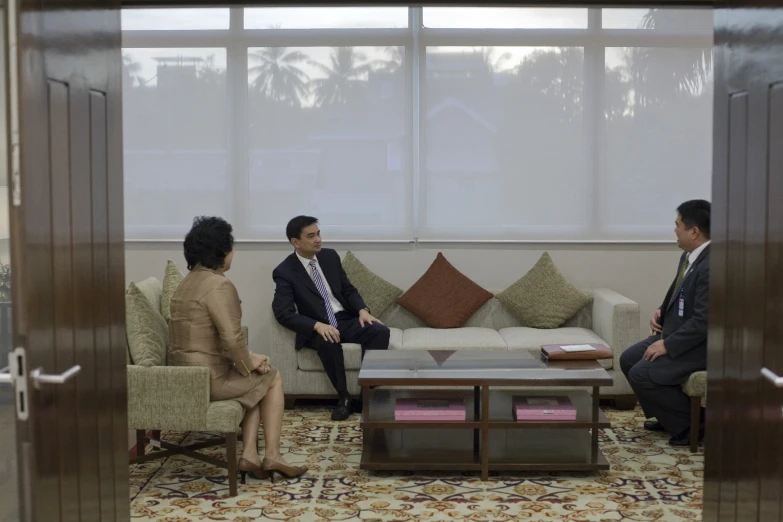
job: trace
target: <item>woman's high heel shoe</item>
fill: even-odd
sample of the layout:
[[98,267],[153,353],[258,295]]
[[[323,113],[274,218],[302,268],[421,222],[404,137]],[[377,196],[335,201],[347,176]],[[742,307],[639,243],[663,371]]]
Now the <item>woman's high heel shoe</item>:
[[240,480],[241,484],[246,484],[246,477],[249,473],[252,478],[263,480],[270,477],[270,473],[261,466],[256,465],[244,458],[240,458],[237,467],[240,473]]
[[281,475],[287,478],[295,478],[301,476],[310,469],[306,466],[293,466],[285,464],[266,458],[265,458],[262,463],[263,470],[270,474],[271,482],[276,483],[276,475]]

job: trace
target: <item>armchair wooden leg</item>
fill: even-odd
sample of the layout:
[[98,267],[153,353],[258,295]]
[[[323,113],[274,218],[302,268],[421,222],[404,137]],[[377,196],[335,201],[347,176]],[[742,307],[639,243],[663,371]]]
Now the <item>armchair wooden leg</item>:
[[698,441],[700,429],[700,421],[701,397],[691,397],[691,409],[690,432],[690,453],[696,453],[698,448]]
[[296,397],[294,396],[285,396],[284,409],[289,410],[294,408],[296,401]]
[[238,472],[237,465],[237,433],[225,433],[226,447],[226,457],[230,496],[233,497],[238,494],[237,485],[237,476]]
[[145,455],[145,451],[147,440],[146,434],[146,430],[136,429],[136,456],[140,457]]

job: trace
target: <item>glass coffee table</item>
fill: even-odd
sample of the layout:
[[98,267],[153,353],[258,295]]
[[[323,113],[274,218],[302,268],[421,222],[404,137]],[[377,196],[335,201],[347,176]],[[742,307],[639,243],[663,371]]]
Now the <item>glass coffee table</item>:
[[[538,352],[523,350],[503,351],[453,350],[385,350],[367,352],[361,367],[358,380],[363,392],[364,406],[362,415],[363,447],[360,468],[369,470],[460,471],[480,471],[482,480],[487,480],[489,471],[579,471],[609,469],[609,463],[598,447],[598,429],[611,427],[608,419],[599,408],[599,386],[612,386],[613,378],[595,361],[544,361]],[[423,399],[460,398],[465,405],[467,414],[465,421],[395,421],[395,401],[406,398]],[[550,397],[566,394],[576,408],[576,420],[514,420],[513,399],[515,395]],[[556,390],[535,391],[535,387],[556,387]],[[583,389],[592,387],[592,394]]]

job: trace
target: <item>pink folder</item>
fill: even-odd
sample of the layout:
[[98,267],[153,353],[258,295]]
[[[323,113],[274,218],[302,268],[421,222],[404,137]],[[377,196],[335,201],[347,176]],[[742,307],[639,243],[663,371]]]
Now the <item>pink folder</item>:
[[397,399],[395,406],[395,420],[418,421],[466,421],[466,413],[464,402],[460,399]]
[[567,396],[552,396],[548,397],[536,396],[514,396],[513,401],[514,414],[517,421],[526,421],[530,420],[545,421],[549,420],[556,421],[571,421],[576,420],[576,409]]

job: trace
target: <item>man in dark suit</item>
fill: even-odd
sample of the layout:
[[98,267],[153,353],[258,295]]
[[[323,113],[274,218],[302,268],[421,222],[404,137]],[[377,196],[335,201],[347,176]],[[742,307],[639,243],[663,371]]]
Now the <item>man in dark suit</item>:
[[646,418],[656,417],[657,421],[645,421],[644,428],[654,431],[667,431],[670,436],[669,443],[676,446],[688,446],[689,440],[690,399],[681,389],[681,385],[694,371],[706,370],[707,356],[710,221],[710,203],[703,200],[691,200],[678,206],[675,231],[678,246],[684,251],[679,262],[676,276],[666,295],[660,308],[655,311],[650,321],[650,334],[648,338],[627,349],[620,357],[621,368],[637,396]]
[[[327,374],[339,397],[338,403],[332,413],[332,420],[343,420],[348,418],[354,407],[347,387],[342,346],[341,342],[361,343],[362,357],[367,349],[388,349],[390,330],[373,316],[357,290],[349,281],[342,267],[340,258],[334,250],[322,248],[320,231],[317,218],[307,216],[297,216],[289,222],[286,229],[287,237],[296,250],[272,272],[276,287],[272,308],[275,316],[280,324],[296,333],[295,349],[310,348],[316,350]],[[361,401],[356,406],[357,411],[361,411]]]

